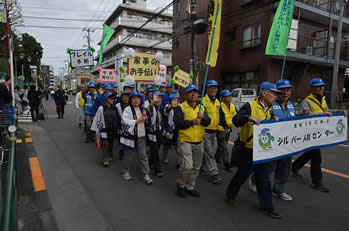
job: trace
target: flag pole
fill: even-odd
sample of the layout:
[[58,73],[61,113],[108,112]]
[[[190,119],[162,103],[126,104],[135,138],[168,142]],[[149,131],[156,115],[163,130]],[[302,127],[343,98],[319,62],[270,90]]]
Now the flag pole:
[[283,78],[285,66],[286,62],[287,52],[286,50],[283,60],[283,63],[282,68],[281,75],[280,79],[282,80]]
[[220,5],[221,1],[219,1],[217,5],[216,14],[215,18],[214,25],[212,33],[212,37],[210,46],[209,50],[208,61],[206,67],[204,82],[202,91],[201,95],[201,99],[199,111],[200,113],[201,111],[203,101],[203,99],[205,92],[206,85],[208,74],[210,63],[211,56],[212,50],[214,39],[214,38],[216,27],[218,15],[220,9]]

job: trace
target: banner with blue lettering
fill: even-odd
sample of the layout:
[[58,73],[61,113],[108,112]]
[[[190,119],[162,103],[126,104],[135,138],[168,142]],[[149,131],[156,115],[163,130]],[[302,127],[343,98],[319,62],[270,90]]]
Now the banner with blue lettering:
[[253,130],[253,163],[255,164],[267,162],[283,158],[313,149],[322,148],[336,145],[347,142],[348,122],[344,114],[334,114],[331,118],[326,115],[318,115],[299,117],[292,119],[281,120],[277,122],[272,120],[268,121],[264,121],[259,125],[254,125]]

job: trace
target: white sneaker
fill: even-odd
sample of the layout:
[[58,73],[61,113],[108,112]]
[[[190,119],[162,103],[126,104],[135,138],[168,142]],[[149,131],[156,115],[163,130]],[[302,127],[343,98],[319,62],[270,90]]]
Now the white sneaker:
[[291,196],[284,192],[284,193],[279,194],[278,197],[283,200],[288,201],[294,200],[293,199]]
[[132,179],[132,178],[128,171],[125,171],[122,175],[123,179],[127,181]]
[[257,192],[256,185],[252,182],[252,178],[250,176],[249,181],[249,189],[254,192],[256,193]]
[[145,175],[144,178],[145,183],[149,185],[153,183],[153,182],[149,175]]

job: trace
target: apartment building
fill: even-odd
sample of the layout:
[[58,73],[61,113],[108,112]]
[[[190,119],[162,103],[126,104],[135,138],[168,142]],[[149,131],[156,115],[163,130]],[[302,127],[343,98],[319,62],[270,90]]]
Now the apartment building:
[[[264,52],[275,13],[280,1],[274,0],[237,0],[235,1],[223,1],[222,10],[222,21],[219,56],[216,68],[210,68],[209,79],[215,79],[219,81],[222,87],[230,89],[241,87],[258,89],[259,84],[266,80],[275,82],[280,78],[283,57],[275,56],[266,56]],[[289,40],[284,78],[290,80],[295,87],[294,92],[294,99],[301,99],[308,94],[308,83],[312,78],[321,77],[328,83],[325,94],[329,99],[333,74],[334,56],[339,15],[339,9],[335,0],[296,0],[291,32]],[[349,8],[346,8],[343,23],[343,33],[340,51],[340,65],[338,77],[338,88],[337,101],[349,100],[349,78],[344,74],[349,65]],[[176,38],[173,54],[173,63],[180,65],[184,69],[189,70],[189,62],[190,56],[188,52],[191,48],[190,39],[190,34]],[[188,21],[188,16],[184,14],[186,7],[186,1],[178,1],[174,7],[174,36],[182,33],[184,28],[187,24],[178,22]],[[196,48],[199,61],[204,61],[206,56],[208,39],[207,33],[197,36]],[[206,18],[209,0],[200,0],[196,5],[197,18]],[[205,74],[201,70],[200,77]],[[199,82],[202,83],[202,77]]]

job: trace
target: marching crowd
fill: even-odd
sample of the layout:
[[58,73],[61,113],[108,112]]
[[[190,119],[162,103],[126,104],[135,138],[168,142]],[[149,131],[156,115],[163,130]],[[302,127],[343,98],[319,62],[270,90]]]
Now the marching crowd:
[[[305,152],[292,163],[291,157],[280,159],[276,161],[258,164],[253,164],[252,157],[253,149],[253,124],[259,125],[262,120],[276,120],[295,117],[301,115],[308,115],[325,113],[330,116],[324,95],[325,84],[321,78],[311,79],[309,85],[310,93],[297,108],[291,103],[292,85],[288,80],[280,80],[275,84],[268,82],[264,82],[260,85],[259,94],[255,100],[247,103],[237,112],[231,101],[231,91],[223,90],[218,93],[219,86],[216,80],[209,80],[204,90],[206,94],[202,99],[198,87],[192,84],[186,87],[180,95],[178,90],[174,90],[171,84],[157,86],[149,85],[145,86],[144,94],[137,91],[134,80],[125,84],[121,90],[116,82],[111,84],[90,82],[86,85],[81,85],[75,101],[76,106],[77,122],[80,127],[85,126],[85,143],[96,142],[98,148],[103,153],[101,161],[104,166],[108,167],[117,154],[122,166],[121,175],[124,180],[132,180],[131,164],[135,158],[138,160],[143,179],[146,184],[153,184],[152,175],[160,178],[164,176],[162,166],[168,162],[168,150],[173,147],[176,154],[176,161],[178,172],[176,180],[177,195],[183,199],[187,196],[200,197],[200,193],[196,187],[197,178],[200,174],[208,176],[209,183],[222,184],[222,178],[217,165],[221,164],[225,170],[231,171],[232,167],[237,167],[237,172],[232,178],[225,194],[225,202],[230,206],[235,207],[239,191],[242,185],[249,179],[249,188],[257,193],[261,211],[274,218],[281,218],[281,214],[273,206],[272,195],[284,200],[293,200],[292,196],[286,192],[286,186],[290,173],[299,178],[299,171],[310,159],[312,184],[319,192],[329,192],[322,179],[320,148]],[[231,153],[228,149],[227,143],[233,126],[240,128],[239,136]]]

